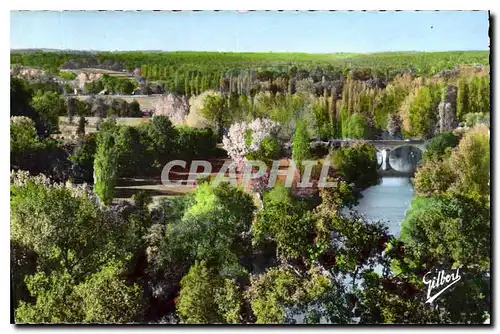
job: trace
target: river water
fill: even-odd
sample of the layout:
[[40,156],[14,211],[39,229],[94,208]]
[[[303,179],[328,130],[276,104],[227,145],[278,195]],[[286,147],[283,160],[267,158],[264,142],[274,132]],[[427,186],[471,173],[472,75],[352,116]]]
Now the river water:
[[404,219],[406,210],[410,208],[410,204],[413,197],[413,187],[408,177],[382,177],[380,183],[367,189],[362,192],[363,196],[355,208],[358,212],[364,215],[367,219],[372,221],[381,220],[387,223],[389,228],[389,233],[398,237],[400,233],[401,223]]

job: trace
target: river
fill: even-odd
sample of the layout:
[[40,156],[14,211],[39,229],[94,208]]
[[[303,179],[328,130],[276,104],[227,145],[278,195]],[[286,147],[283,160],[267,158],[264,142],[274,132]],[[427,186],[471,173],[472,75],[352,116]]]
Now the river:
[[413,187],[408,177],[382,177],[379,184],[371,187],[362,192],[363,197],[355,208],[358,212],[362,214],[368,219],[372,221],[381,220],[387,223],[389,228],[389,233],[399,237],[401,224],[404,219],[406,210],[409,209],[411,201],[413,197]]

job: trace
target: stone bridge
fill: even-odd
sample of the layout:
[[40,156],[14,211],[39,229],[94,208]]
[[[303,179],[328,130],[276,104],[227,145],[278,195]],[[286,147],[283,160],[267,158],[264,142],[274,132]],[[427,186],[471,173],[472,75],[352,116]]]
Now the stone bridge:
[[427,144],[427,140],[367,140],[345,139],[331,139],[326,142],[321,142],[331,147],[345,146],[357,142],[367,142],[373,145],[377,151],[377,159],[379,171],[382,175],[405,175],[412,174],[415,170],[419,161],[422,159],[423,152]]

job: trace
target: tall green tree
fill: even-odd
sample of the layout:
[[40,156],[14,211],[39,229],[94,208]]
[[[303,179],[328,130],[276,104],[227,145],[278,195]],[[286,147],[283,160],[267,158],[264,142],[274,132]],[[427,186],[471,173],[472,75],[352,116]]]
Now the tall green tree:
[[462,122],[464,115],[470,112],[469,101],[469,88],[467,80],[465,78],[461,78],[458,83],[457,100],[457,119]]
[[438,106],[441,97],[439,85],[432,85],[430,86],[423,86],[418,89],[410,107],[410,119],[412,134],[421,138],[431,138],[434,134],[437,122],[438,110]]
[[368,125],[366,117],[358,113],[350,115],[347,121],[346,127],[347,133],[347,138],[360,139],[365,139],[368,137],[369,133],[368,129]]
[[293,139],[292,158],[295,162],[296,166],[301,170],[303,170],[302,166],[302,162],[310,158],[311,157],[310,148],[310,139],[307,127],[307,123],[303,120],[298,120],[296,126],[295,133]]
[[117,174],[119,152],[113,130],[114,125],[111,125],[111,129],[101,126],[97,139],[97,148],[94,160],[94,190],[103,204],[110,205],[114,197]]
[[218,95],[207,95],[203,101],[203,105],[200,111],[203,116],[210,121],[218,132],[220,138],[222,133],[223,127],[226,126],[228,121],[229,121],[226,108],[226,101],[222,96]]

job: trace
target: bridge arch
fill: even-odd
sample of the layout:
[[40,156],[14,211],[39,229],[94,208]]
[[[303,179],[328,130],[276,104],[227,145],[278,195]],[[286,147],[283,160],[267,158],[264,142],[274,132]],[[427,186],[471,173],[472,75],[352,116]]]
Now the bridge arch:
[[416,169],[418,162],[422,159],[423,153],[427,145],[427,140],[372,140],[350,139],[329,139],[327,143],[331,149],[337,145],[342,146],[357,142],[364,142],[372,144],[376,150],[377,166],[379,170],[394,172],[397,174],[412,174]]
[[412,145],[401,145],[389,151],[388,157],[388,161],[391,168],[392,169],[398,172],[405,173],[413,173],[416,169],[418,164],[421,160],[423,155],[423,151],[419,147]]

